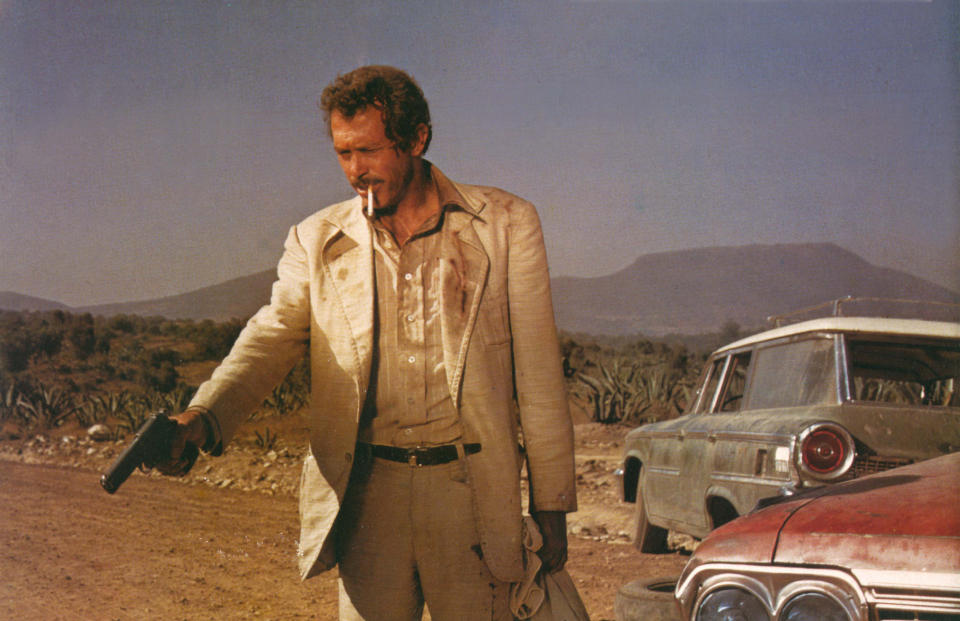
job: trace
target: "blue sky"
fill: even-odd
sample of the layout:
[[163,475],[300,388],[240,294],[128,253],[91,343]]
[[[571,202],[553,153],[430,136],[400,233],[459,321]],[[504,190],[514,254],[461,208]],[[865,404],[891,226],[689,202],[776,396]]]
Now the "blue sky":
[[960,290],[960,3],[899,1],[697,2],[133,2],[119,3],[0,0],[0,288],[80,306],[176,294],[275,266],[287,228],[315,210],[352,194],[336,164],[316,104],[322,88],[338,74],[371,62],[406,68],[421,83],[431,105],[435,135],[428,157],[456,180],[500,186],[532,200],[541,212],[553,275],[597,276],[626,267],[641,254],[704,246],[805,242],[834,242],[878,265],[900,269]]

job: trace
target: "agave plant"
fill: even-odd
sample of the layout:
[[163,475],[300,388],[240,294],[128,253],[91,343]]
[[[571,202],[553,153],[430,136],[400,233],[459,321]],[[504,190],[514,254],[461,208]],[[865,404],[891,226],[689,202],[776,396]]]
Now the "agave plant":
[[295,386],[288,382],[284,382],[274,388],[270,396],[265,399],[263,405],[272,410],[278,415],[285,415],[298,409],[304,405],[305,399],[301,391]]
[[17,399],[17,410],[22,421],[29,427],[37,429],[47,429],[59,426],[77,410],[77,406],[71,396],[64,391],[56,388],[47,388],[41,385],[30,395],[20,394]]
[[129,392],[123,390],[116,392],[111,392],[104,395],[98,395],[93,397],[92,401],[95,406],[102,414],[103,418],[110,417],[115,418],[120,417],[122,412],[131,404],[132,398]]
[[146,396],[142,396],[138,398],[132,398],[127,407],[117,413],[118,422],[117,429],[118,435],[130,433],[136,433],[142,426],[149,416],[160,408],[156,407],[152,399]]
[[601,362],[598,366],[600,377],[580,372],[576,378],[588,389],[587,398],[593,409],[593,421],[608,424],[624,421],[637,424],[654,420],[666,414],[675,415],[682,411],[690,391],[683,373],[660,362],[651,362],[647,360],[629,360],[623,357],[614,359],[609,367]]
[[169,392],[163,393],[158,393],[154,403],[159,409],[163,409],[171,413],[179,413],[186,409],[189,405],[195,391],[195,389],[180,383],[176,388]]
[[104,420],[105,415],[102,409],[98,407],[93,399],[85,399],[79,404],[75,414],[76,419],[79,424],[85,427],[89,427]]
[[0,395],[0,424],[14,417],[16,413],[17,404],[19,395],[15,383],[11,383]]
[[257,447],[265,451],[269,451],[275,448],[278,438],[276,434],[272,433],[269,427],[267,427],[262,435],[259,431],[255,431]]
[[[666,410],[673,415],[681,414],[688,401],[692,385],[682,373],[675,369],[660,365],[649,369],[642,376],[648,407],[659,404],[661,407],[660,411]],[[635,422],[649,422],[644,420]]]
[[639,373],[641,366],[636,362],[629,362],[622,358],[615,358],[610,369],[602,362],[598,366],[601,376],[597,377],[580,372],[576,377],[589,389],[588,400],[593,405],[593,419],[597,422],[608,424],[631,419],[644,405],[644,392]]

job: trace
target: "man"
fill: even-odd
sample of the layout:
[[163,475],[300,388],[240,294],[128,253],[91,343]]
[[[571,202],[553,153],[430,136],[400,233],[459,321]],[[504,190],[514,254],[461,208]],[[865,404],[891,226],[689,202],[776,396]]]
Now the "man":
[[553,316],[546,259],[537,213],[529,203],[498,189],[454,183],[423,158],[432,135],[428,106],[416,82],[398,69],[372,65],[341,76],[325,89],[321,102],[338,160],[357,197],[319,211],[289,231],[270,303],[251,319],[229,354],[178,419],[180,435],[165,472],[178,473],[177,459],[187,441],[219,455],[237,428],[306,351],[311,363],[310,451],[304,465],[300,495],[300,567],[304,579],[339,564],[342,619],[419,619],[426,601],[434,619],[509,619],[509,584],[523,579],[520,472],[525,461],[530,481],[530,510],[545,539],[540,555],[548,572],[561,569],[566,561],[566,513],[576,509],[572,435]]

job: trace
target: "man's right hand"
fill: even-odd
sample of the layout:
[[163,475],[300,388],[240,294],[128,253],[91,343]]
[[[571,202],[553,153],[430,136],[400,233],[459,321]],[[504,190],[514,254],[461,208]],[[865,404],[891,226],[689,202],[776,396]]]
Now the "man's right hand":
[[171,445],[171,452],[169,460],[156,465],[156,469],[163,474],[173,476],[182,476],[191,465],[191,461],[184,458],[184,452],[188,443],[198,448],[206,446],[208,439],[208,426],[204,419],[205,414],[197,410],[188,410],[169,418],[177,423]]

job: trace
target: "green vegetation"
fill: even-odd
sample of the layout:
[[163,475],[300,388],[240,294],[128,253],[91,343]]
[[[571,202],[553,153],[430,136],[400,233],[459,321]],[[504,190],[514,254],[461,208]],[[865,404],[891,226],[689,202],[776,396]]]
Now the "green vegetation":
[[568,391],[573,401],[588,413],[593,421],[607,424],[624,423],[635,425],[676,417],[685,409],[695,387],[695,383],[708,351],[691,353],[684,344],[678,342],[673,344],[652,341],[641,336],[629,337],[594,337],[564,334],[561,338],[564,372],[568,381]]
[[[22,437],[46,430],[73,425],[85,428],[98,423],[107,424],[115,438],[132,434],[152,412],[162,409],[171,412],[183,411],[200,384],[229,349],[245,323],[238,320],[227,322],[172,320],[122,315],[107,318],[61,312],[0,312],[0,439]],[[617,338],[562,334],[563,364],[571,399],[596,422],[637,424],[677,416],[687,404],[707,351],[692,353],[684,341],[657,342],[641,337]],[[250,418],[259,420],[293,415],[306,405],[309,394],[309,366],[302,360]],[[275,445],[278,436],[268,428],[257,432],[257,444],[268,450]]]
[[[172,413],[184,410],[199,385],[228,352],[245,322],[180,321],[124,315],[105,318],[61,312],[0,312],[0,439],[21,437],[53,429],[74,425],[86,428],[98,423],[106,424],[117,438],[135,433],[150,414],[161,409]],[[306,364],[300,364],[255,415],[264,417],[295,412],[307,402],[309,381]],[[268,442],[271,447],[277,440],[273,435]]]
[[273,450],[278,439],[277,435],[271,432],[270,428],[267,427],[262,435],[259,431],[255,431],[256,441],[255,443],[257,447],[265,451]]

